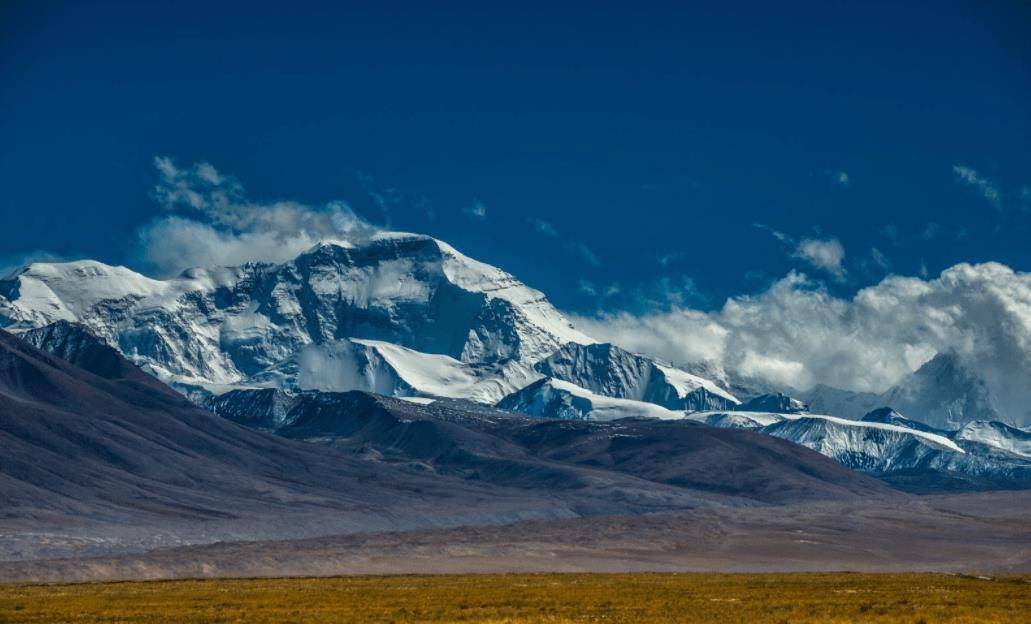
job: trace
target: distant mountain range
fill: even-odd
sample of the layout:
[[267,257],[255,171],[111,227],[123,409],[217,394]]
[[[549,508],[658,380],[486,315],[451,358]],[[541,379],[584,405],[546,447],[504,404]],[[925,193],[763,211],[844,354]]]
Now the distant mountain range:
[[748,431],[720,430],[684,420],[625,419],[615,423],[537,419],[467,401],[400,399],[363,392],[294,392],[278,389],[234,390],[209,400],[219,416],[202,409],[129,362],[81,325],[60,322],[26,333],[24,340],[0,329],[0,438],[4,449],[0,477],[0,559],[77,556],[219,540],[274,539],[363,531],[508,522],[530,518],[553,518],[870,497],[889,498],[898,495],[883,484],[790,442]]
[[944,352],[937,355],[884,393],[878,394],[846,391],[825,386],[818,386],[801,395],[813,411],[856,419],[879,407],[889,406],[910,417],[930,426],[943,429],[957,429],[972,421],[999,421],[1007,418],[995,408],[995,401],[987,385],[974,370],[964,365],[959,355],[954,352]]
[[903,489],[919,492],[945,490],[1031,488],[1031,434],[998,422],[974,421],[955,431],[938,430],[910,420],[890,408],[882,408],[868,413],[860,420],[804,413],[787,414],[736,411],[690,413],[687,418],[718,427],[747,429],[786,439],[824,454],[855,470],[878,477]]
[[715,380],[624,349],[595,341],[579,331],[538,292],[501,270],[466,257],[443,242],[421,235],[381,233],[362,243],[322,243],[284,264],[250,264],[239,267],[192,269],[170,280],[154,280],[127,269],[89,261],[34,264],[0,282],[0,325],[63,358],[79,348],[69,343],[72,326],[81,326],[135,364],[194,399],[243,424],[293,436],[269,414],[301,397],[334,396],[351,391],[422,401],[404,403],[410,411],[461,401],[468,413],[490,413],[495,407],[540,418],[603,422],[622,418],[687,419],[721,427],[745,428],[810,447],[849,466],[911,489],[1008,487],[1028,481],[1025,430],[1005,424],[984,381],[954,353],[941,353],[884,394],[866,394],[819,386],[807,392],[770,393],[771,387],[721,372]]

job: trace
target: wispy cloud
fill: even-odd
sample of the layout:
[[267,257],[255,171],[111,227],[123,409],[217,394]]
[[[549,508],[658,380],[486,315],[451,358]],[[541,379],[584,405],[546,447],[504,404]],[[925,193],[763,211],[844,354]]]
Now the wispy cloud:
[[896,245],[899,243],[899,234],[898,227],[893,223],[888,223],[880,228],[880,233],[893,244]]
[[667,267],[674,263],[681,261],[685,256],[684,252],[678,252],[672,252],[661,255],[656,258],[656,260],[660,266]]
[[555,238],[559,236],[557,229],[549,222],[539,218],[529,218],[528,221],[535,229],[539,233]]
[[599,258],[588,246],[581,242],[568,242],[567,247],[591,266],[598,267],[602,264]]
[[921,239],[926,240],[933,240],[939,237],[943,231],[942,225],[932,221],[927,223],[920,235]]
[[840,186],[846,187],[851,184],[851,179],[848,173],[842,170],[837,170],[829,172],[829,176],[832,182]]
[[[579,257],[585,262],[593,267],[597,267],[601,266],[601,261],[598,255],[588,246],[583,242],[572,240],[566,240],[561,244],[567,251]],[[550,238],[559,239],[563,238],[556,227],[549,222],[540,218],[533,217],[527,219],[537,232]]]
[[877,248],[873,246],[868,253],[875,266],[885,271],[891,271],[891,263],[887,256]]
[[867,276],[880,278],[891,272],[892,268],[892,263],[886,254],[876,247],[871,247],[864,256],[858,258],[857,263],[859,267]]
[[422,213],[430,222],[436,218],[436,211],[428,197],[421,194],[390,185],[381,184],[369,173],[362,171],[354,171],[357,179],[366,194],[381,216],[381,221],[388,229],[393,222],[395,214],[405,212],[415,212]]
[[483,221],[487,219],[487,209],[485,205],[478,200],[474,200],[470,205],[466,206],[462,209],[463,213],[472,220]]
[[60,262],[68,260],[66,257],[43,250],[33,250],[28,252],[0,257],[0,279],[4,279],[21,270],[31,264],[39,262]]
[[770,234],[775,238],[783,242],[790,242],[790,238],[786,234],[767,225],[759,222],[755,222],[751,225],[757,229],[768,232]]
[[974,169],[964,165],[954,165],[952,168],[958,182],[960,182],[976,190],[991,206],[997,210],[1002,210],[1002,193],[1000,188],[996,182],[987,178]]
[[597,286],[593,281],[581,279],[578,284],[578,288],[579,292],[592,297],[599,297],[603,299],[607,299],[619,294],[622,290],[620,284],[613,282],[606,286]]
[[824,168],[811,175],[817,176],[830,182],[830,184],[835,186],[846,187],[850,186],[852,180],[849,174],[844,170],[833,168]]

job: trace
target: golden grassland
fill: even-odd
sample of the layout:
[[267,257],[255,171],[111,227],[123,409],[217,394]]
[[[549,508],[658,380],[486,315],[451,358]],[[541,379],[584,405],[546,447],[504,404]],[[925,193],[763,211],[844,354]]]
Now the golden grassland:
[[0,622],[148,623],[157,622],[335,623],[340,622],[489,622],[493,623],[574,622],[822,623],[853,622],[964,623],[1031,622],[1031,576],[1004,576],[991,579],[937,574],[866,574],[844,573],[781,574],[691,574],[564,574],[344,577],[313,579],[255,579],[0,586]]

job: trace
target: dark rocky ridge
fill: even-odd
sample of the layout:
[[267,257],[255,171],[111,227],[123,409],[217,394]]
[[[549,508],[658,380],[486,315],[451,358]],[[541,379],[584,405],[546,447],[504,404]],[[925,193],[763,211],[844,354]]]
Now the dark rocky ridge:
[[[0,558],[29,556],[62,540],[93,544],[108,540],[112,548],[144,548],[164,539],[176,543],[228,538],[280,537],[472,522],[504,522],[526,517],[565,517],[576,514],[571,505],[545,494],[504,488],[373,464],[325,446],[308,444],[250,430],[201,409],[154,378],[125,361],[114,372],[100,342],[87,347],[88,334],[79,336],[70,354],[86,355],[110,377],[101,377],[47,353],[4,331],[0,333]],[[60,344],[71,344],[64,333],[54,333]]]
[[[718,429],[687,421],[628,419],[608,422],[537,419],[461,401],[439,401],[425,405],[356,391],[343,393],[309,392],[294,394],[279,390],[239,390],[217,397],[211,404],[216,413],[237,421],[272,430],[285,437],[323,442],[380,461],[419,466],[436,472],[498,485],[566,491],[601,482],[629,494],[628,480],[699,492],[714,493],[764,503],[893,495],[892,490],[874,480],[863,477],[804,447],[747,431]],[[253,414],[267,415],[256,421]]]

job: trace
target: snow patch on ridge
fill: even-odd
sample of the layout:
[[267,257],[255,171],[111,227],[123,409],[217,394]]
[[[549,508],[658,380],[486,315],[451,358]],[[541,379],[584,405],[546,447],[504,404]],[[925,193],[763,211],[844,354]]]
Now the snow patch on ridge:
[[843,427],[886,431],[914,436],[939,447],[945,448],[951,451],[962,454],[966,452],[952,440],[944,436],[937,434],[885,423],[852,420],[834,416],[815,414],[781,414],[741,411],[743,412],[699,412],[689,413],[686,417],[692,420],[713,424],[710,419],[723,417],[740,418],[765,426],[779,422],[792,421],[820,420],[836,424]]
[[666,420],[683,419],[684,412],[670,410],[661,406],[646,402],[602,396],[569,382],[550,378],[545,378],[506,397],[498,403],[497,407],[535,416],[549,418],[595,420],[604,421],[625,418],[648,418]]

